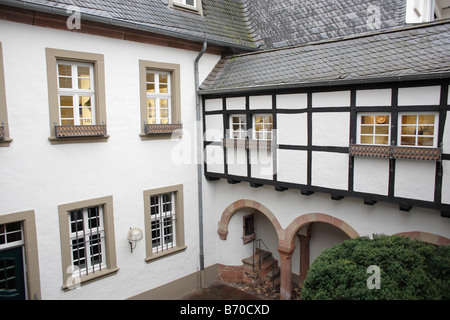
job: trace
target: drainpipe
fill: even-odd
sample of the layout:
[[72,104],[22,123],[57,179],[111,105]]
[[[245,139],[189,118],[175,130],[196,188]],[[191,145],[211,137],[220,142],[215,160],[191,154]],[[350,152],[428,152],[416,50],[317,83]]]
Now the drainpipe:
[[194,64],[195,79],[196,101],[196,109],[197,131],[197,164],[198,186],[198,196],[199,218],[199,240],[200,252],[199,256],[200,262],[200,282],[201,288],[205,288],[204,265],[204,260],[203,237],[203,212],[202,189],[202,136],[201,115],[200,96],[198,92],[199,88],[199,76],[198,63],[200,59],[205,52],[207,48],[207,43],[205,39],[202,49],[196,58]]

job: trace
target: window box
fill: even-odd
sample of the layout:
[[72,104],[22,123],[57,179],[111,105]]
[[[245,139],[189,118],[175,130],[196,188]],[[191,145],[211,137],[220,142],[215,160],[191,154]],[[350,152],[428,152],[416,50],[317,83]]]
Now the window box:
[[147,135],[160,134],[171,134],[177,131],[181,133],[183,127],[182,124],[145,124],[145,134]]
[[248,149],[253,150],[265,150],[270,151],[272,148],[272,141],[270,140],[263,140],[249,139],[248,142]]
[[248,139],[227,138],[226,138],[222,139],[222,145],[223,147],[244,149],[248,149]]
[[5,138],[5,131],[4,126],[0,126],[0,140],[4,140]]
[[399,159],[420,160],[441,160],[442,152],[442,148],[416,147],[392,146],[364,145],[351,144],[349,147],[349,154],[352,156],[366,157],[387,158]]
[[55,134],[56,138],[75,137],[89,137],[102,136],[106,136],[107,132],[106,131],[106,125],[55,125]]

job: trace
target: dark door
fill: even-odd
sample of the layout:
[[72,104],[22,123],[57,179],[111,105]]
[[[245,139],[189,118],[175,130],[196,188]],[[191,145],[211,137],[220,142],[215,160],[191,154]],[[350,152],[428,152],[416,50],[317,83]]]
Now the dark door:
[[0,300],[25,300],[25,290],[24,273],[23,258],[22,247],[15,247],[17,248],[9,249],[4,251],[0,251]]

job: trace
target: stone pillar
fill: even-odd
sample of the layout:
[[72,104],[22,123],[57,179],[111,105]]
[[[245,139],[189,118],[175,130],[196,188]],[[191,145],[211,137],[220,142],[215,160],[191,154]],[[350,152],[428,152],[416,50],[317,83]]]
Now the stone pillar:
[[278,250],[280,254],[280,264],[281,262],[280,271],[280,300],[291,300],[292,288],[292,255],[294,251],[295,247],[293,248],[289,248],[278,246]]
[[300,243],[300,285],[302,286],[309,268],[309,244],[310,236],[301,235],[297,235]]

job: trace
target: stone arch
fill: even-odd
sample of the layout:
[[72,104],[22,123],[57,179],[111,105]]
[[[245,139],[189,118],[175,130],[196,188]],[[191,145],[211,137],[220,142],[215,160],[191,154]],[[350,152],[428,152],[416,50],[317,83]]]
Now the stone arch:
[[280,246],[292,250],[295,248],[295,240],[297,232],[299,231],[301,227],[307,224],[315,222],[321,222],[333,225],[344,232],[348,236],[352,239],[360,236],[352,227],[342,220],[332,216],[326,214],[318,213],[310,213],[298,217],[290,223],[290,224],[285,230],[285,236],[283,240],[280,240]]
[[450,239],[444,237],[436,234],[425,232],[415,231],[411,231],[409,232],[405,232],[397,233],[394,235],[405,236],[414,239],[416,239],[424,242],[429,243],[436,245],[450,245]]
[[279,241],[283,237],[284,231],[279,222],[273,213],[266,207],[260,203],[253,200],[242,199],[234,202],[226,208],[223,212],[220,220],[218,224],[218,234],[222,240],[226,240],[228,232],[228,225],[231,218],[239,209],[246,208],[252,208],[263,214],[267,217],[274,227],[276,231]]

